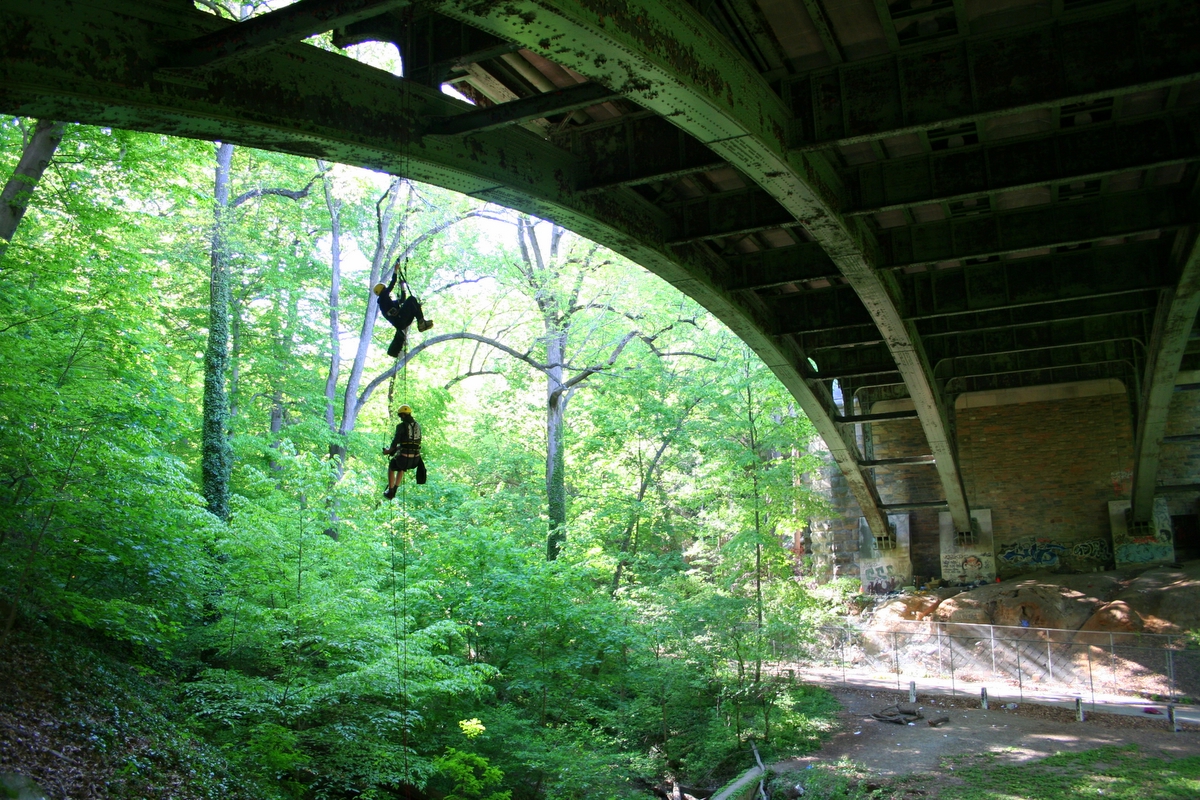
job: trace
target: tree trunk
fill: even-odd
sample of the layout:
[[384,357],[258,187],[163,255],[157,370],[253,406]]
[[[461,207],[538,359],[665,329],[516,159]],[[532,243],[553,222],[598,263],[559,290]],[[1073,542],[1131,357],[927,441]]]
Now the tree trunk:
[[238,418],[240,407],[240,400],[239,391],[240,387],[241,323],[242,302],[232,294],[232,285],[230,291],[230,347],[228,369],[227,391],[229,410],[229,426],[233,425]]
[[[331,280],[329,296],[330,317],[329,315],[330,355],[329,367],[325,388],[325,419],[331,433],[336,433],[336,400],[341,361],[340,336],[341,249],[340,245],[341,225],[341,202],[333,196],[331,182],[327,175],[323,180],[324,195],[331,225]],[[331,444],[329,453],[338,463],[338,474],[340,478],[342,467],[341,460],[344,456],[344,448],[338,447],[339,452],[335,452],[335,445]],[[325,170],[325,165],[319,161],[319,167]]]
[[[335,495],[336,487],[344,474],[347,451],[343,437],[339,434],[336,417],[337,387],[340,377],[341,355],[340,343],[341,237],[341,201],[333,197],[332,182],[326,173],[323,182],[324,195],[331,225],[331,278],[329,298],[330,315],[329,319],[330,359],[325,388],[325,418],[331,437],[328,448],[329,456],[334,465],[334,474],[330,484],[327,502],[329,520],[324,533],[336,541],[338,537],[339,509]],[[327,170],[327,164],[319,161],[317,166],[323,171]]]
[[230,279],[223,231],[230,190],[229,185],[233,146],[226,143],[219,143],[216,152],[214,215],[211,244],[209,331],[204,364],[205,368],[202,441],[202,484],[208,510],[226,522],[230,514],[230,494],[229,485],[232,466],[232,450],[227,436],[229,409],[225,383],[229,360],[230,310],[231,301]]
[[547,541],[547,560],[555,560],[566,538],[567,504],[565,484],[564,445],[563,441],[565,408],[568,398],[562,387],[563,366],[566,333],[558,332],[549,337],[547,344],[547,406],[546,425],[547,429],[546,481],[549,525]]
[[33,135],[25,146],[20,161],[0,195],[0,257],[2,257],[28,207],[31,197],[62,139],[65,124],[46,120],[37,120]]

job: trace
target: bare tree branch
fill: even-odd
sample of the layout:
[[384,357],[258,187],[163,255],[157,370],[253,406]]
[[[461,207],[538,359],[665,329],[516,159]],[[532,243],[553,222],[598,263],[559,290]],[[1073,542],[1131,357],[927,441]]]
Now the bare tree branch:
[[523,354],[495,339],[468,332],[457,332],[425,339],[421,344],[401,356],[393,366],[370,381],[359,396],[357,405],[361,408],[378,386],[402,370],[405,365],[426,349],[443,342],[455,340],[469,340],[481,342],[501,351],[539,371],[545,372],[551,365],[541,364],[527,354]]
[[483,276],[476,278],[466,278],[455,281],[435,289],[426,289],[425,293],[425,297],[436,296],[459,286],[477,283],[490,279],[493,276]]
[[612,367],[629,342],[640,334],[636,331],[629,331],[621,340],[604,363],[586,368],[577,375],[561,384],[561,390],[565,392],[568,399],[577,385],[591,375]]
[[305,187],[301,190],[291,190],[280,188],[257,188],[241,194],[230,203],[230,208],[235,208],[251,199],[266,196],[280,196],[295,200],[302,199],[308,195],[312,186],[327,170],[325,170],[313,176]]
[[452,379],[443,386],[443,390],[448,390],[457,384],[472,377],[488,375],[499,375],[503,373],[492,370],[483,370],[481,371],[470,371],[460,375]]

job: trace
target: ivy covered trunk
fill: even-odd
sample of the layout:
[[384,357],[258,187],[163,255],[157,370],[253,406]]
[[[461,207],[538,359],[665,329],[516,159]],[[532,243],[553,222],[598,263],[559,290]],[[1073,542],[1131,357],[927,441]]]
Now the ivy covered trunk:
[[211,239],[209,328],[204,365],[204,384],[202,436],[202,487],[208,510],[223,520],[228,520],[230,513],[230,494],[229,485],[232,466],[232,451],[227,435],[229,420],[229,403],[225,384],[229,361],[230,312],[231,299],[230,280],[223,230],[225,213],[229,204],[229,185],[233,146],[222,142],[217,148],[214,199],[214,216]]

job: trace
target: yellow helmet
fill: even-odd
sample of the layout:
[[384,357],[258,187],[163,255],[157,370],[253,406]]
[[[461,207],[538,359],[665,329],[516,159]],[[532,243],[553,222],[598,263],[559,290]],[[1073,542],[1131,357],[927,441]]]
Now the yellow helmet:
[[403,404],[399,407],[398,412],[400,414],[412,414],[412,408],[407,404]]
[[383,283],[377,283],[373,288],[374,294],[378,296],[383,292],[386,287]]

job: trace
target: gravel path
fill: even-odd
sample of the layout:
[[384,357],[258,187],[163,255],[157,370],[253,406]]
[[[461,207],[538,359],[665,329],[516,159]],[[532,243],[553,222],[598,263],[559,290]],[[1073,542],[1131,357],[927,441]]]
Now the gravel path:
[[1060,708],[1018,703],[1016,709],[993,708],[984,712],[976,699],[938,697],[918,694],[918,701],[927,719],[948,715],[951,721],[934,729],[923,721],[908,726],[876,721],[870,715],[896,703],[907,702],[907,693],[830,688],[845,708],[840,715],[844,728],[815,755],[781,762],[771,767],[778,772],[805,767],[813,762],[833,762],[845,757],[864,766],[868,772],[883,778],[922,772],[937,772],[943,758],[961,754],[997,753],[1000,763],[1019,763],[1049,756],[1057,752],[1083,751],[1111,745],[1138,744],[1146,755],[1173,759],[1200,753],[1200,728],[1190,725],[1178,734],[1168,732],[1164,717],[1144,718],[1104,714],[1089,715],[1085,723],[1076,723],[1073,711]]

